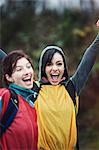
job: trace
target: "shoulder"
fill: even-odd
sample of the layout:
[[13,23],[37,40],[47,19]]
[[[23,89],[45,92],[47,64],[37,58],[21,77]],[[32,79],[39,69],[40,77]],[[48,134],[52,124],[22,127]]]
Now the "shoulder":
[[7,98],[7,95],[10,96],[10,91],[6,88],[0,88],[0,97],[2,98],[6,96]]
[[72,91],[76,92],[76,89],[71,79],[71,78],[66,82],[65,86],[68,91],[72,92]]
[[6,88],[0,88],[0,100],[2,104],[2,113],[6,110],[10,97],[10,91]]
[[[71,79],[69,79],[66,84],[65,86],[69,94],[73,101],[76,101],[75,100],[76,89]],[[74,103],[75,103],[76,102],[74,102]]]

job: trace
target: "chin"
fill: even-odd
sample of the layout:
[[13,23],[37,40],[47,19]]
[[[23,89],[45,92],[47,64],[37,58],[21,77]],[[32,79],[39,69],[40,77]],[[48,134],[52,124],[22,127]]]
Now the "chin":
[[50,83],[53,85],[58,85],[60,83],[58,82],[54,83],[52,82]]
[[26,89],[32,89],[33,88],[33,84],[31,85],[25,86]]

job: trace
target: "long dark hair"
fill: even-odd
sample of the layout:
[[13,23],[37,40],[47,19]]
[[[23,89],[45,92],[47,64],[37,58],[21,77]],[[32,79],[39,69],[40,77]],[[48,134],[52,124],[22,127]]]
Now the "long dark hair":
[[5,86],[9,86],[9,80],[8,82],[5,76],[7,74],[8,74],[10,78],[16,66],[17,61],[23,57],[24,57],[29,61],[33,68],[34,69],[31,58],[25,53],[24,54],[23,50],[13,50],[15,51],[11,51],[4,59],[2,65],[2,71],[3,77],[3,81],[5,85]]

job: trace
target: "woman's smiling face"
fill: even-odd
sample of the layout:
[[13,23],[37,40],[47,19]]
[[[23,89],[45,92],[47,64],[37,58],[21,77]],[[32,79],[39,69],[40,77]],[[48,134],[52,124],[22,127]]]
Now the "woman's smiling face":
[[33,68],[28,60],[24,57],[23,57],[17,61],[15,69],[14,69],[12,74],[11,77],[7,76],[7,80],[8,80],[13,83],[17,85],[27,89],[31,89],[33,86],[34,71]]
[[48,81],[53,85],[58,85],[59,83],[60,82],[61,82],[63,74],[64,74],[64,64],[62,56],[57,52],[53,55],[52,61],[51,59],[51,63],[47,63],[45,69],[46,74],[47,78]]

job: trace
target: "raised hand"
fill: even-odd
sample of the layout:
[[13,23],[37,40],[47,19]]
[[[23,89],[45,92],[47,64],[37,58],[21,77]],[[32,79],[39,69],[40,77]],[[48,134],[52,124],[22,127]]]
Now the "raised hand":
[[96,24],[96,27],[99,28],[99,18]]

